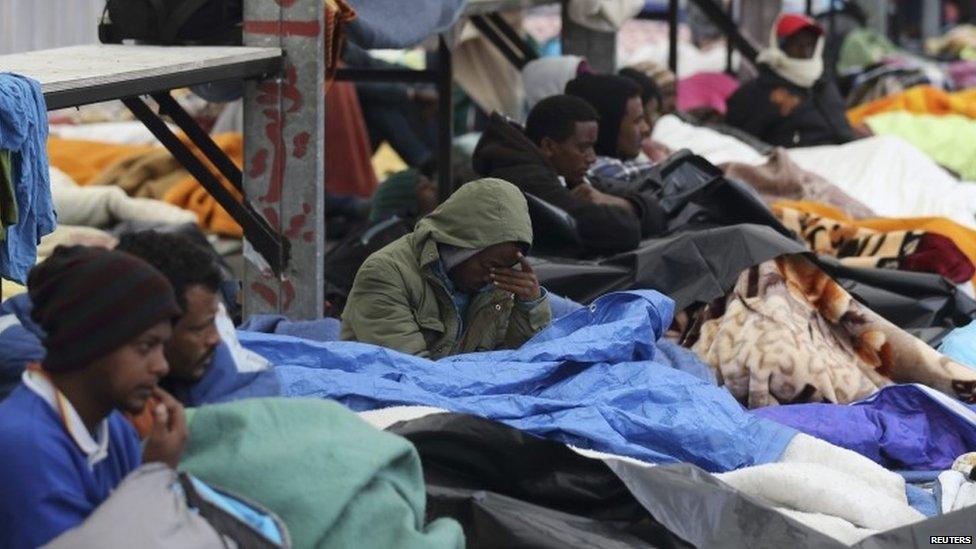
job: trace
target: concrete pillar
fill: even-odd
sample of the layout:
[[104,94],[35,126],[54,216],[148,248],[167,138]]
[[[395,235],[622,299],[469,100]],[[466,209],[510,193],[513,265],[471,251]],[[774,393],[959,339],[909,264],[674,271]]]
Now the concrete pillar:
[[324,208],[325,79],[326,37],[326,18],[323,0],[245,0],[244,43],[248,46],[280,47],[285,51],[284,71],[277,80],[248,81],[245,88],[244,109],[245,161],[243,183],[245,193],[260,214],[291,242],[290,259],[280,278],[251,258],[245,243],[244,306],[245,316],[260,313],[278,313],[301,319],[321,318],[324,308],[323,260],[325,239]]

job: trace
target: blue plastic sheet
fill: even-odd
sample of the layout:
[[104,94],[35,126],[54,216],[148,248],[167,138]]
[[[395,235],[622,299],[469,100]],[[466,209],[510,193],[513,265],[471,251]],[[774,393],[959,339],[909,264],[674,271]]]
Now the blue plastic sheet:
[[777,460],[796,431],[750,414],[726,391],[710,382],[671,366],[685,367],[698,360],[670,346],[664,353],[656,343],[672,319],[673,301],[655,291],[614,293],[562,318],[519,349],[453,356],[435,362],[358,342],[316,343],[288,337],[240,332],[241,343],[273,362],[284,396],[332,398],[358,411],[401,405],[429,405],[490,418],[543,437],[578,446],[655,462],[690,462],[715,473]]
[[445,31],[456,23],[468,0],[351,0],[350,5],[356,10],[357,16],[348,26],[348,35],[350,40],[365,49],[377,49],[390,48],[397,49],[413,47],[431,36]]
[[[223,345],[204,379],[184,392],[173,388],[185,402],[200,404],[263,396],[331,397],[358,411],[397,405],[428,405],[491,418],[541,436],[580,446],[656,462],[691,462],[711,471],[723,471],[777,460],[796,431],[748,414],[724,389],[715,386],[711,371],[688,350],[658,339],[671,321],[673,302],[658,292],[613,293],[561,318],[518,350],[461,355],[434,362],[366,344],[344,342],[322,343],[285,336],[238,331],[240,341],[272,362],[272,369],[254,373],[236,372]],[[30,302],[24,298],[5,302],[0,310],[29,320]],[[34,352],[40,350],[37,336],[24,329],[16,335]],[[15,350],[5,331],[0,333],[0,358]]]
[[849,405],[819,404],[803,404],[763,408],[752,411],[755,415],[778,422],[865,456],[887,468],[914,471],[946,470],[959,455],[976,450],[976,410],[928,387],[912,384],[885,387],[868,399]]
[[316,320],[300,321],[293,321],[282,315],[261,314],[253,315],[239,326],[240,330],[293,336],[314,341],[336,341],[340,339],[341,325],[340,320],[333,318],[325,318]]
[[939,351],[946,356],[971,368],[976,369],[976,322],[972,322],[963,327],[954,329],[944,339],[939,347]]

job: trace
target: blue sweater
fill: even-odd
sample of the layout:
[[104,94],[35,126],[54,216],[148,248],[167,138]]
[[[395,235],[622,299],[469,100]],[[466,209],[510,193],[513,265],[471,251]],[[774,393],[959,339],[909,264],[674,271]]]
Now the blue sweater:
[[36,547],[46,543],[65,531],[78,525],[102,503],[127,474],[142,463],[139,441],[134,430],[117,411],[108,417],[109,433],[108,455],[92,467],[88,465],[87,457],[67,432],[55,410],[39,396],[25,386],[20,384],[0,406],[0,523],[0,547],[13,549]]

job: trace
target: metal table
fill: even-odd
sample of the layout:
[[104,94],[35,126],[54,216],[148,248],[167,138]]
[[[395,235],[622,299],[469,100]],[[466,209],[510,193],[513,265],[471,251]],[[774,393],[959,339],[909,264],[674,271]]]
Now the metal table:
[[[261,78],[276,74],[281,69],[282,51],[276,48],[216,47],[171,47],[97,44],[44,50],[0,56],[0,70],[25,75],[40,82],[48,109],[52,110],[120,99],[171,153],[241,225],[248,240],[276,272],[281,272],[289,252],[289,242],[275,230],[258,214],[247,200],[240,201],[220,183],[219,179],[170,129],[160,116],[167,114],[188,138],[240,192],[242,188],[242,172],[169,94],[170,90],[219,80]],[[158,115],[142,97],[151,94],[159,109]]]

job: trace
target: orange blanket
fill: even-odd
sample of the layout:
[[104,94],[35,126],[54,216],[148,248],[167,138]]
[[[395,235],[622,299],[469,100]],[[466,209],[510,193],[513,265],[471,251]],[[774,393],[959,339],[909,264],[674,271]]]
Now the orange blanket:
[[[97,142],[51,138],[48,143],[50,165],[61,169],[81,185],[115,185],[121,187],[131,196],[160,199],[193,212],[197,215],[201,229],[231,237],[242,237],[242,229],[230,216],[164,148],[157,146],[144,146],[120,145]],[[214,137],[215,142],[239,167],[243,164],[243,141],[240,134],[222,134]],[[221,177],[222,183],[240,200],[240,195],[227,180]],[[217,174],[216,170],[195,147],[190,148]],[[181,136],[185,143],[189,144],[185,137]]]
[[136,154],[145,154],[158,148],[156,146],[146,145],[123,145],[81,140],[62,139],[53,137],[48,139],[48,155],[50,164],[71,176],[74,181],[80,185],[92,184],[97,177],[113,165]]
[[[47,144],[51,164],[65,172],[81,185],[100,184],[121,186],[129,195],[160,199],[196,213],[200,227],[204,230],[230,237],[242,237],[242,229],[233,219],[163,147],[119,145],[95,142],[51,138]],[[326,169],[325,188],[329,193],[342,196],[352,195],[366,198],[372,195],[378,183],[371,161],[370,143],[354,86],[347,83],[335,83],[326,95],[327,118],[325,155]],[[221,149],[240,167],[243,162],[243,140],[241,134],[224,134],[213,137]],[[191,147],[214,173],[219,173],[195,147]],[[224,185],[240,200],[240,194],[222,177]],[[182,141],[189,144],[184,135]]]
[[878,114],[896,111],[904,111],[916,114],[929,114],[936,115],[957,114],[976,119],[976,89],[970,89],[952,93],[929,86],[915,86],[903,92],[891,95],[859,106],[847,111],[847,116],[851,124],[855,126],[864,122],[866,118]]
[[[198,217],[198,223],[202,229],[229,237],[240,237],[244,235],[240,226],[230,215],[200,184],[195,178],[188,174],[170,188],[163,197],[164,201],[194,212]],[[243,139],[240,133],[218,135],[214,139],[220,147],[239,168],[243,165]],[[220,177],[221,182],[234,196],[236,200],[241,200],[241,195],[226,178]],[[218,173],[216,169],[207,161],[213,173]]]

